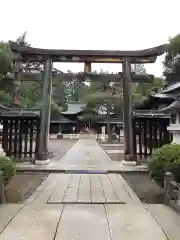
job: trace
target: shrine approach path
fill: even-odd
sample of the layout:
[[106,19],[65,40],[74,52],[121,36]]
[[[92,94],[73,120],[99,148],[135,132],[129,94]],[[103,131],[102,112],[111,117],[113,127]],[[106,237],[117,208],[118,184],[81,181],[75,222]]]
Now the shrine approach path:
[[141,240],[163,240],[167,239],[159,226],[155,220],[120,174],[116,173],[109,174],[105,172],[96,169],[105,169],[107,165],[112,165],[111,160],[98,144],[95,139],[80,139],[61,160],[61,164],[65,166],[76,166],[75,169],[83,166],[83,169],[89,169],[88,172],[77,171],[66,173],[53,173],[45,180],[25,203],[17,204],[5,204],[0,207],[0,240],[28,240],[32,239],[45,240],[70,240],[74,239],[79,240],[117,240],[121,239],[126,240],[132,240],[136,239]]

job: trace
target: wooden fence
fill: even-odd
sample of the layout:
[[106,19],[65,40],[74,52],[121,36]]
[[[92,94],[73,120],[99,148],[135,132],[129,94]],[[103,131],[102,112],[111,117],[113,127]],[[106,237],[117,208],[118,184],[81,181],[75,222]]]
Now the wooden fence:
[[166,117],[161,117],[151,116],[153,117],[147,116],[136,116],[134,117],[133,118],[133,137],[134,149],[134,153],[137,157],[137,159],[142,159],[146,158],[150,155],[152,154],[153,150],[154,150],[162,146],[171,142],[172,141],[172,137],[167,128],[170,122],[170,118]]
[[2,125],[3,125],[2,136],[2,147],[6,153],[7,156],[13,157],[19,159],[28,159],[32,160],[34,158],[37,151],[38,146],[39,128],[39,116],[35,115],[12,115],[14,116],[6,115],[7,116],[3,115],[4,116],[0,116],[0,120]]

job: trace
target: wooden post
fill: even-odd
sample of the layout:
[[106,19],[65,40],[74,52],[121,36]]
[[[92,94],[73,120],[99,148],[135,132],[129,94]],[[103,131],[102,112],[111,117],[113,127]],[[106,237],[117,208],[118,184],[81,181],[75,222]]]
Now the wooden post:
[[85,62],[84,65],[84,73],[90,73],[91,71],[91,62]]
[[44,65],[44,69],[43,80],[44,78],[42,93],[41,109],[40,118],[40,127],[39,142],[38,146],[39,148],[38,151],[37,149],[36,164],[47,164],[50,162],[48,158],[48,150],[49,130],[50,119],[51,107],[51,102],[52,82],[52,64],[53,66],[51,59],[47,59]]
[[124,122],[124,136],[125,150],[124,148],[125,160],[128,161],[132,161],[133,159],[133,152],[134,154],[133,147],[133,138],[132,133],[133,135],[132,124],[132,104],[131,79],[131,63],[129,60],[125,60],[123,63],[122,67],[123,69],[123,94],[124,104],[123,108]]

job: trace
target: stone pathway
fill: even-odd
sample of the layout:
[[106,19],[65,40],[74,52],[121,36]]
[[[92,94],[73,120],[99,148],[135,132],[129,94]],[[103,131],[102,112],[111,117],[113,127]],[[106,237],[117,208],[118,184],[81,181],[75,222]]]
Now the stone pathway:
[[[50,203],[54,196],[61,196],[61,186],[59,186],[60,174],[51,174],[41,185],[33,195],[22,205],[15,204],[15,209],[12,204],[3,206],[0,209],[0,229],[1,231],[0,240],[18,240],[22,239],[27,240],[33,239],[44,240],[70,240],[75,239],[82,240],[86,239],[109,240],[123,239],[132,240],[136,239],[141,240],[147,239],[148,240],[165,240],[166,238],[163,232],[149,212],[141,205],[134,193],[129,187],[126,188],[126,192],[119,192],[119,198],[124,198],[125,204],[112,204],[108,203],[90,204],[71,204],[67,204]],[[70,193],[67,197],[70,199],[74,196],[74,192],[71,187]],[[112,187],[111,189],[104,193],[107,196],[111,196]],[[119,185],[126,185],[125,181],[121,182],[121,176],[120,179]],[[99,198],[98,192],[91,195],[98,198]],[[86,195],[82,194],[82,198]]]
[[120,174],[59,174],[56,178],[56,186],[52,194],[46,203],[65,203],[69,203],[74,204],[78,203],[85,204],[87,203],[92,204],[101,203],[99,204],[128,203],[140,203],[139,200],[131,189],[127,184]]
[[[141,202],[120,174],[102,174],[96,173],[84,174],[80,173],[74,174],[53,173],[42,183],[29,199],[22,204],[17,204],[1,205],[0,210],[0,240],[32,240],[36,239],[41,240],[70,240],[74,239],[79,240],[117,240],[121,239],[126,240],[152,240],[167,240],[166,236],[161,228],[157,223],[155,219]],[[73,147],[62,159],[63,164],[67,166],[70,164],[81,166],[92,166],[96,167],[96,164],[103,169],[111,161],[106,154],[93,139],[81,139]]]
[[[45,166],[36,165],[32,164],[26,164],[28,163],[18,165],[19,169],[24,170],[43,170],[52,171],[83,170],[112,171],[114,172],[123,170],[126,171],[132,170],[132,167],[126,167],[119,161],[120,162],[115,161],[113,162],[103,149],[98,144],[95,139],[91,138],[87,138],[83,139],[79,139],[77,142],[60,160],[58,158],[55,162],[54,159],[49,165]],[[147,166],[136,166],[136,170],[133,166],[134,171],[135,170],[140,171],[147,170]],[[59,141],[59,147],[61,147],[61,141]]]

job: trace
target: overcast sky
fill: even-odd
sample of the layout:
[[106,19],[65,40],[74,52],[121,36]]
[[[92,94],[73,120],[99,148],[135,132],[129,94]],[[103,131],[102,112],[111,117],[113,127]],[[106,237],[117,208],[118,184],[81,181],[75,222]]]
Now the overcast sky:
[[[45,48],[68,49],[131,50],[148,48],[163,44],[167,42],[170,36],[173,36],[180,32],[180,27],[179,22],[180,16],[179,12],[180,6],[180,0],[113,0],[93,0],[89,1],[81,0],[30,0],[0,0],[1,5],[0,24],[1,22],[0,33],[0,40],[14,40],[25,31],[27,31],[27,41],[34,47]],[[164,57],[159,57],[156,63],[146,65],[148,73],[153,73],[157,76],[161,76],[163,69],[162,61]],[[93,70],[98,70],[101,68],[105,71],[117,72],[121,70],[120,66],[116,64],[93,64]],[[64,71],[68,69],[78,72],[83,70],[83,64],[71,64],[59,63],[56,67]]]

